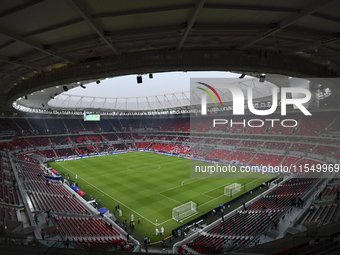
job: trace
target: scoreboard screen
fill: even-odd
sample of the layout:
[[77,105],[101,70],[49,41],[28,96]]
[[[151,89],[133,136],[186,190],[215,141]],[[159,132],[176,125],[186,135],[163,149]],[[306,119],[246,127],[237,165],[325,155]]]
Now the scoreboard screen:
[[84,112],[84,121],[100,121],[100,113],[88,112]]

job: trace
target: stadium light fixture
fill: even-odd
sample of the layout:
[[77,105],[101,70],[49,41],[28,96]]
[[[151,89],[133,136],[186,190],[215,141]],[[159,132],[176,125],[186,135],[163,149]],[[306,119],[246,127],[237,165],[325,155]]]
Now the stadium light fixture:
[[102,81],[98,80],[97,79],[96,84],[100,84],[100,82]]
[[84,89],[87,89],[85,88],[87,87],[82,84],[80,84],[80,87]]
[[25,100],[29,99],[28,98],[26,94],[25,96]]
[[142,82],[142,77],[143,76],[139,75],[137,77],[137,84],[141,84]]
[[264,82],[266,77],[266,74],[264,73],[263,72],[260,76],[259,82]]
[[149,73],[149,79],[153,79],[153,74],[151,73]]
[[243,74],[239,77],[239,79],[243,79],[244,78],[246,74],[245,73],[241,73]]
[[63,86],[63,90],[65,91],[69,91],[68,90],[67,86]]

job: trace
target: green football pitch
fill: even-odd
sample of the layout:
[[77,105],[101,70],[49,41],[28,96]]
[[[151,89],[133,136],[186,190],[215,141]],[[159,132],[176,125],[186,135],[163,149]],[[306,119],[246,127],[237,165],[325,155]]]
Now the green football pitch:
[[[218,178],[190,179],[190,159],[174,157],[148,152],[130,152],[128,153],[69,161],[51,162],[50,166],[60,173],[69,174],[73,181],[76,175],[79,188],[89,195],[101,200],[101,205],[113,212],[119,203],[122,213],[121,218],[116,214],[121,220],[125,220],[129,223],[132,213],[136,223],[139,216],[141,223],[135,226],[135,231],[142,236],[150,236],[155,240],[159,240],[154,237],[156,228],[164,227],[166,236],[171,234],[172,230],[197,217],[206,213],[216,207],[227,202],[231,199],[224,194],[224,187],[233,183],[242,183],[242,190],[237,195],[244,193],[243,185],[245,182],[247,191],[274,177],[272,174],[252,173],[237,175],[233,178]],[[181,223],[172,219],[172,209],[190,201],[197,203],[199,212]]]

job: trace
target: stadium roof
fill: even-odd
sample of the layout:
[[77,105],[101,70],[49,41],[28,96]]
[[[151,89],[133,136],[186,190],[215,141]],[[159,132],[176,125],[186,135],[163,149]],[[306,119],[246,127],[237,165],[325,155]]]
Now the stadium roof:
[[[121,75],[176,71],[222,70],[249,74],[256,77],[262,73],[301,77],[338,77],[340,72],[340,0],[289,0],[281,1],[259,0],[255,2],[250,0],[223,1],[219,0],[157,0],[139,1],[57,0],[17,0],[15,1],[2,1],[0,8],[0,78],[1,85],[0,98],[0,112],[13,113],[12,102],[18,98],[45,89],[35,100],[41,100],[42,104],[47,99],[65,90],[80,85],[76,82],[88,82]],[[53,88],[52,96],[47,88]]]

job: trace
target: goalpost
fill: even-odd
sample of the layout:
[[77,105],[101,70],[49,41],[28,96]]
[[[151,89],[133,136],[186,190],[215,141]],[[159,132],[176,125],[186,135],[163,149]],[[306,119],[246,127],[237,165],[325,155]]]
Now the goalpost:
[[234,183],[224,187],[224,195],[231,197],[241,191],[241,184],[238,183]]
[[194,214],[198,213],[197,208],[197,204],[192,201],[189,202],[175,208],[173,208],[172,213],[172,219],[173,219],[179,222],[193,215]]

